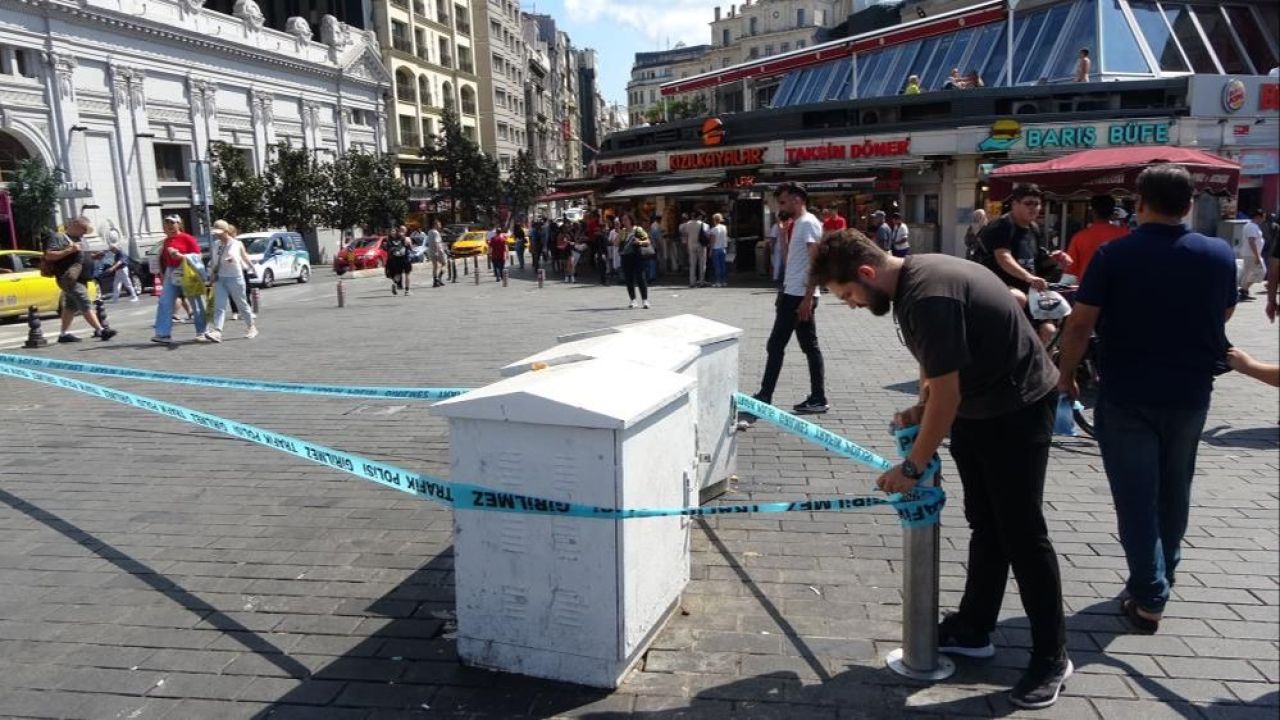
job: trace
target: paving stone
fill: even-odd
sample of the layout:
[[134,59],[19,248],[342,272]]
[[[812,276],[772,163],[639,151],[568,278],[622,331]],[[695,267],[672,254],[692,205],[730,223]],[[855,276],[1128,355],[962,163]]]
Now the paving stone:
[[[5,402],[40,406],[20,423],[0,412],[0,433],[13,440],[0,460],[0,489],[26,506],[0,502],[0,716],[128,717],[349,719],[456,717],[855,718],[865,719],[990,717],[1251,719],[1276,715],[1280,643],[1280,512],[1274,406],[1258,403],[1259,387],[1234,374],[1218,379],[1199,462],[1180,580],[1158,636],[1131,636],[1116,604],[1126,570],[1108,485],[1092,440],[1056,440],[1051,452],[1046,515],[1062,561],[1075,678],[1055,709],[1017,713],[1003,698],[1027,661],[1027,625],[1011,578],[1000,622],[1000,652],[990,663],[964,663],[952,679],[924,689],[885,671],[882,656],[901,643],[902,535],[890,513],[709,518],[692,526],[692,581],[675,618],[617,692],[600,692],[462,667],[447,631],[455,601],[450,513],[446,510],[283,455],[133,410],[4,378],[0,386]],[[326,381],[349,376],[354,358],[430,357],[429,366],[401,384],[480,386],[506,361],[546,348],[556,335],[626,320],[617,289],[551,286],[538,291],[521,275],[508,288],[459,285],[392,299],[377,279],[352,281],[342,321],[331,308],[332,278],[319,268],[314,283],[265,291],[270,329],[254,342],[188,348],[161,355],[143,344],[46,348],[41,354],[214,375],[267,366],[272,380]],[[351,412],[368,403],[298,396],[285,403],[249,403],[234,393],[112,379],[109,384],[443,476],[449,475],[447,424],[416,403],[393,415]],[[887,318],[826,310],[820,332],[828,361],[832,409],[819,423],[891,457],[885,422],[914,392],[914,366]],[[739,436],[739,484],[730,498],[771,500],[862,491],[873,475],[798,439],[759,425]],[[705,292],[658,285],[655,313],[696,312],[743,327],[739,384],[750,391],[761,373],[772,309],[767,292],[746,286]],[[968,534],[960,515],[963,489],[953,481],[941,541],[942,610],[953,610],[964,587]],[[1230,337],[1267,361],[1280,356],[1280,340],[1251,305],[1231,320]],[[70,428],[95,460],[95,483],[85,484],[75,457],[61,457],[48,439],[54,429]],[[803,358],[792,344],[776,397],[785,404],[807,392]],[[396,319],[406,310],[430,319],[425,333],[403,333]],[[440,308],[511,306],[536,312],[448,314]],[[1268,429],[1261,444],[1233,445],[1234,433]],[[143,312],[122,337],[149,332]]]

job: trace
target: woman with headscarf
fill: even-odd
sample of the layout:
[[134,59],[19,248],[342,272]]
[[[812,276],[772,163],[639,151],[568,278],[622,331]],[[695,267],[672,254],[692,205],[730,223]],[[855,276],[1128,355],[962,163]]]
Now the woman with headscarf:
[[251,262],[243,244],[236,237],[236,228],[224,220],[218,220],[213,225],[212,233],[216,241],[212,252],[211,265],[211,282],[215,283],[213,328],[204,334],[207,340],[217,343],[222,341],[222,330],[226,315],[228,301],[232,301],[246,324],[247,331],[245,337],[251,339],[258,334],[252,309],[247,299],[245,273]]

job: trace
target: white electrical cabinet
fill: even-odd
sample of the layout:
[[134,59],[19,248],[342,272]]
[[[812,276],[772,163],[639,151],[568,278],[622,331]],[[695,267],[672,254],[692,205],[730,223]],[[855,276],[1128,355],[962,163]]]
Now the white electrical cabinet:
[[686,314],[666,318],[617,326],[613,330],[653,340],[657,343],[677,343],[694,345],[700,351],[693,368],[697,383],[697,435],[699,504],[704,503],[726,492],[730,478],[736,474],[736,409],[732,397],[739,389],[738,346],[741,329],[692,314]]
[[[564,517],[457,509],[454,514],[455,570],[459,657],[469,665],[605,688],[616,688],[673,612],[689,577],[689,521],[680,516],[623,520]],[[617,359],[590,359],[517,375],[432,406],[433,413],[449,418],[451,479],[497,491],[607,507],[679,507],[693,504],[696,493],[695,407],[691,399],[692,377]]]

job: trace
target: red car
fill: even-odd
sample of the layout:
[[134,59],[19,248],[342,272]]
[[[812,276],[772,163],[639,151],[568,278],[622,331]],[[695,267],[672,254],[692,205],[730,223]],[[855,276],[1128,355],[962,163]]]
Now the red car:
[[358,239],[349,247],[337,255],[334,262],[334,269],[336,273],[340,274],[350,269],[362,269],[382,267],[387,264],[387,253],[385,245],[386,236],[372,236]]

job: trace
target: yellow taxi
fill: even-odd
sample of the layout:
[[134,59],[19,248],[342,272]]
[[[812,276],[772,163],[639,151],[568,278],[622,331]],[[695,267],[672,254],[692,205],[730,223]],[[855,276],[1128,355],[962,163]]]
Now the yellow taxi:
[[[57,312],[60,291],[53,278],[42,276],[38,270],[42,253],[36,251],[18,250],[0,250],[0,319],[25,316],[28,306],[35,305],[41,314]],[[96,283],[90,282],[88,288],[90,299],[95,299],[97,295]]]
[[[451,246],[450,252],[453,257],[460,257],[464,258],[487,254],[488,250],[487,240],[489,231],[483,230],[474,230],[463,233]],[[513,233],[507,233],[506,242],[509,250],[514,248],[516,242]]]

